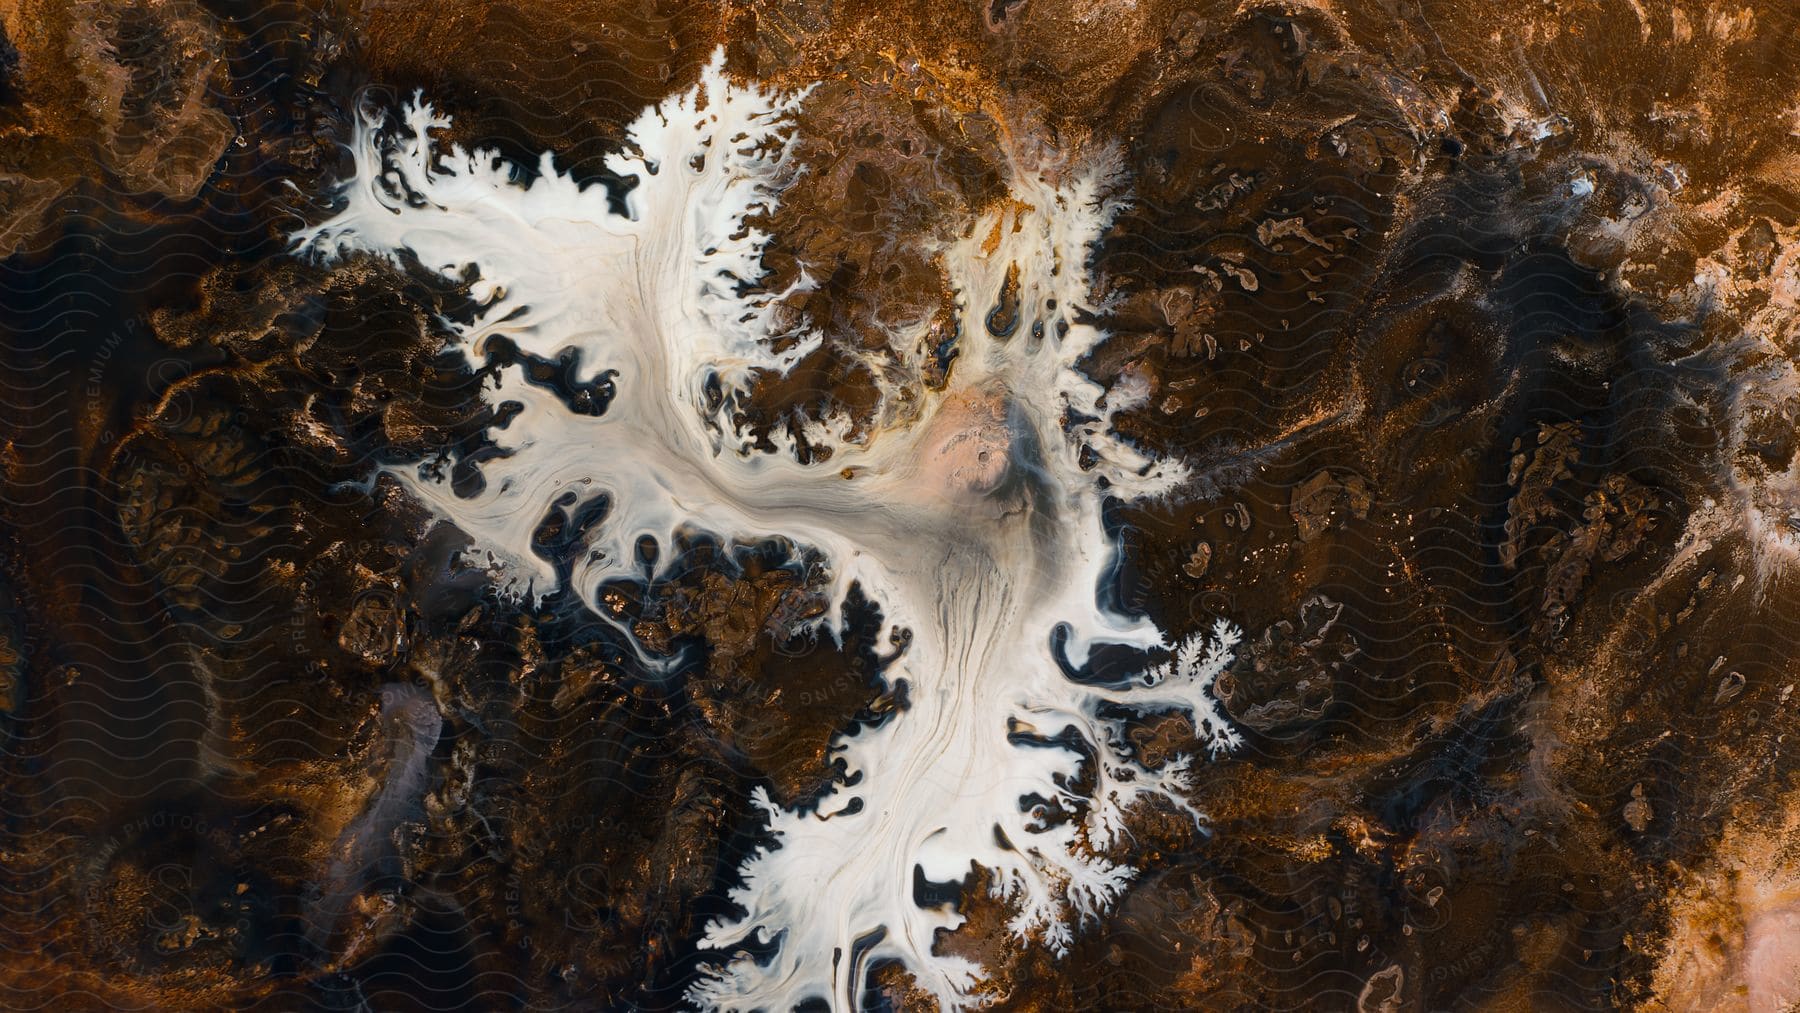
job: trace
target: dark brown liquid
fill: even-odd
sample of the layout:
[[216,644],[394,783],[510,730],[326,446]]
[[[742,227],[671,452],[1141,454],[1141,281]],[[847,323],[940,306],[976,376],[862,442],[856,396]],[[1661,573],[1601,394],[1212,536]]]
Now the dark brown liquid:
[[[1800,397],[1780,386],[1797,353],[1794,13],[1781,3],[1514,7],[1470,2],[1183,7],[1174,4],[470,5],[448,10],[377,0],[362,5],[56,4],[0,15],[0,697],[5,805],[0,1007],[658,1009],[678,1003],[756,827],[750,788],[802,805],[831,779],[830,736],[905,710],[867,601],[843,645],[799,633],[821,608],[819,561],[789,544],[729,553],[702,537],[667,547],[676,577],[606,588],[602,600],[679,674],[659,677],[567,592],[532,607],[502,600],[393,485],[364,485],[376,464],[426,462],[475,484],[507,413],[481,406],[481,376],[436,353],[468,297],[444,282],[359,261],[328,270],[287,256],[290,232],[322,217],[354,111],[423,89],[455,118],[454,140],[495,146],[534,173],[537,152],[622,195],[601,160],[642,107],[685,85],[718,44],[736,73],[816,90],[799,118],[801,175],[769,220],[771,289],[809,270],[822,284],[792,308],[832,338],[786,377],[760,382],[739,423],[772,434],[840,410],[868,424],[877,387],[858,359],[913,322],[948,319],[941,275],[923,253],[1004,196],[1008,152],[1120,150],[1134,201],[1095,256],[1111,339],[1085,365],[1100,383],[1149,386],[1118,430],[1199,474],[1191,495],[1112,510],[1126,566],[1107,596],[1183,635],[1227,615],[1249,634],[1217,693],[1247,745],[1195,771],[1205,834],[1172,812],[1140,811],[1117,857],[1143,874],[1065,959],[1006,942],[1005,913],[974,881],[948,891],[970,921],[939,947],[982,961],[1001,1007],[1024,1009],[1612,1008],[1782,990],[1735,963],[1782,914],[1727,884],[1731,863],[1771,884],[1800,883],[1800,864],[1776,847],[1791,808],[1796,534],[1785,504]],[[563,505],[544,518],[537,543],[564,567],[606,504]],[[400,759],[384,686],[442,718],[424,753]],[[1191,729],[1143,715],[1130,738],[1145,759],[1187,752]],[[979,312],[1009,342],[1043,340],[1014,294]],[[911,1009],[905,971],[884,968],[865,1004]],[[566,364],[542,361],[541,383],[604,411],[605,390],[566,389]],[[957,366],[954,327],[938,327],[931,385]],[[1725,970],[1682,977],[1696,937]]]

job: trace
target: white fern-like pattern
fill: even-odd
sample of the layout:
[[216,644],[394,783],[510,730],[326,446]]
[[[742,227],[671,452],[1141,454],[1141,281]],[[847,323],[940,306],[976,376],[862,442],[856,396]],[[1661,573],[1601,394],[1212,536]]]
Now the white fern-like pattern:
[[[388,474],[468,536],[516,594],[546,594],[557,572],[531,551],[531,535],[551,505],[608,496],[611,506],[568,580],[596,612],[603,582],[637,576],[632,548],[646,536],[666,546],[679,528],[742,543],[783,535],[831,560],[833,608],[821,621],[837,632],[848,588],[858,582],[912,638],[888,676],[909,682],[909,708],[882,724],[840,736],[833,748],[849,775],[814,810],[784,810],[759,793],[768,843],[747,862],[732,897],[742,913],[710,926],[703,941],[722,958],[691,990],[690,1000],[713,1010],[786,1009],[811,998],[854,1009],[871,963],[899,959],[946,1010],[970,1007],[982,967],[934,952],[935,933],[961,924],[957,912],[913,902],[915,869],[933,882],[963,882],[978,867],[1013,912],[1012,931],[1059,951],[1112,906],[1136,872],[1104,857],[1123,837],[1130,808],[1158,798],[1201,818],[1188,799],[1189,757],[1149,770],[1127,748],[1112,707],[1184,714],[1215,753],[1237,741],[1209,693],[1240,637],[1226,621],[1171,648],[1148,620],[1115,614],[1096,601],[1116,554],[1101,517],[1104,500],[1172,496],[1187,475],[1180,462],[1153,459],[1113,433],[1110,419],[1130,402],[1124,387],[1107,393],[1074,365],[1105,338],[1077,308],[1099,301],[1086,259],[1125,199],[1115,157],[1103,152],[1080,164],[1014,164],[1011,201],[938,253],[963,317],[952,384],[902,411],[890,402],[874,429],[850,443],[842,420],[819,420],[808,438],[833,447],[829,466],[753,451],[728,421],[758,371],[785,371],[825,337],[801,330],[779,294],[757,288],[766,236],[743,226],[746,215],[773,206],[791,175],[791,112],[803,98],[730,83],[716,58],[695,88],[643,112],[609,169],[640,180],[617,215],[601,189],[580,187],[544,156],[529,186],[497,156],[434,143],[447,120],[415,101],[396,130],[370,117],[355,138],[355,171],[334,217],[298,235],[301,250],[328,260],[359,251],[466,279],[482,308],[470,323],[447,322],[472,365],[496,335],[540,356],[578,349],[587,377],[617,369],[617,395],[603,417],[579,416],[508,366],[485,396],[520,408],[493,437],[507,455],[483,464],[484,490],[465,499],[432,469],[394,468]],[[1170,654],[1128,684],[1090,685],[1064,676],[1099,642]],[[1027,320],[1009,340],[988,334],[985,315],[1009,283]],[[923,334],[893,336],[892,402],[907,373],[923,370]],[[1087,743],[1095,765],[1059,743],[1072,734]],[[752,940],[774,946],[760,961],[742,947]]]

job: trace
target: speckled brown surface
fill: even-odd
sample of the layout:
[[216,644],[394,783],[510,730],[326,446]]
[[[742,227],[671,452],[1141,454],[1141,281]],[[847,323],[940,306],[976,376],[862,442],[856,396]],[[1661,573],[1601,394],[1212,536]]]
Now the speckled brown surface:
[[[760,384],[743,424],[776,435],[837,408],[866,425],[875,394],[858,356],[904,325],[947,319],[947,291],[927,248],[1006,198],[1006,160],[1036,150],[1121,152],[1135,195],[1095,257],[1111,337],[1084,366],[1098,382],[1148,390],[1118,430],[1198,472],[1188,495],[1111,509],[1126,555],[1117,598],[1171,630],[1229,615],[1248,636],[1215,692],[1245,745],[1195,772],[1204,829],[1154,806],[1133,812],[1125,853],[1142,874],[1064,958],[1013,938],[976,875],[956,900],[969,922],[937,944],[989,969],[979,994],[999,1009],[1780,1010],[1800,1000],[1800,859],[1795,858],[1800,504],[1795,428],[1800,406],[1800,21],[1788,3],[1185,3],[1169,0],[750,3],[216,3],[0,2],[0,784],[1,1007],[21,1009],[628,1009],[677,1007],[757,825],[750,789],[796,805],[829,783],[831,737],[907,702],[884,678],[875,602],[858,601],[845,640],[793,633],[822,612],[820,561],[789,545],[735,551],[695,533],[670,580],[607,587],[604,604],[650,649],[702,658],[677,679],[647,677],[620,638],[567,596],[509,602],[455,559],[465,541],[370,469],[440,453],[475,482],[496,422],[432,316],[467,302],[454,285],[360,260],[328,268],[290,256],[291,232],[323,217],[354,111],[423,89],[455,118],[454,137],[594,178],[638,110],[689,83],[719,45],[732,75],[813,90],[798,117],[800,176],[769,220],[771,279],[821,278],[790,310],[831,334],[789,377]],[[1181,720],[1142,716],[1130,737],[1146,758],[1185,752],[1195,732]],[[866,1007],[918,1008],[906,970],[874,973]],[[574,550],[576,520],[557,516],[539,534],[547,558]]]

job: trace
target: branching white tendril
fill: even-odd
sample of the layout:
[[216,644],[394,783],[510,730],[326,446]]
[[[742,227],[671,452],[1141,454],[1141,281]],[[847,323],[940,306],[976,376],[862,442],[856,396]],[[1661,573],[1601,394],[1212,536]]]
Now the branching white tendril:
[[[783,535],[830,560],[833,609],[820,621],[841,632],[843,600],[854,582],[881,604],[888,627],[913,633],[888,678],[908,681],[909,708],[883,723],[840,736],[832,748],[850,776],[810,811],[783,810],[758,791],[769,835],[731,896],[743,914],[713,923],[702,942],[723,957],[689,992],[694,1003],[717,1009],[787,1009],[811,997],[852,1009],[872,963],[899,959],[946,1010],[971,1006],[981,967],[934,951],[935,933],[961,923],[956,911],[914,903],[915,868],[930,882],[963,882],[977,866],[1013,912],[1012,931],[1058,950],[1109,909],[1135,872],[1104,857],[1125,831],[1124,812],[1152,796],[1187,810],[1188,758],[1150,770],[1137,759],[1112,716],[1118,708],[1183,714],[1216,752],[1236,742],[1208,692],[1240,637],[1225,621],[1128,684],[1100,685],[1068,678],[1060,661],[1081,667],[1097,642],[1159,650],[1166,639],[1150,622],[1111,613],[1095,600],[1116,556],[1100,517],[1104,499],[1167,496],[1186,476],[1179,462],[1153,460],[1112,433],[1113,402],[1074,365],[1104,337],[1076,308],[1095,303],[1085,260],[1121,205],[1116,160],[1014,175],[1012,200],[939,252],[962,318],[951,384],[853,444],[827,419],[806,435],[833,448],[828,466],[755,451],[729,421],[757,371],[785,371],[823,339],[798,330],[780,294],[757,288],[766,236],[744,226],[745,216],[773,205],[792,173],[790,112],[803,98],[728,83],[716,58],[695,88],[644,112],[629,130],[634,153],[612,156],[610,170],[640,180],[616,215],[603,188],[582,189],[544,156],[529,187],[495,154],[437,145],[429,134],[447,123],[422,102],[409,106],[400,130],[364,120],[341,212],[297,238],[326,259],[360,250],[465,279],[481,308],[471,323],[447,322],[472,365],[498,335],[539,356],[579,350],[585,380],[615,369],[617,395],[602,417],[578,415],[509,365],[485,397],[521,407],[494,439],[507,454],[482,465],[485,489],[465,498],[427,469],[395,468],[389,474],[472,539],[517,594],[543,594],[557,585],[557,570],[532,552],[532,534],[552,505],[608,497],[610,513],[590,533],[568,581],[596,612],[602,582],[636,576],[634,546],[692,528],[740,544]],[[1016,294],[1017,326],[989,328],[988,314],[1004,291]],[[922,368],[919,339],[897,343],[902,368]],[[774,945],[760,962],[738,948],[751,939]]]

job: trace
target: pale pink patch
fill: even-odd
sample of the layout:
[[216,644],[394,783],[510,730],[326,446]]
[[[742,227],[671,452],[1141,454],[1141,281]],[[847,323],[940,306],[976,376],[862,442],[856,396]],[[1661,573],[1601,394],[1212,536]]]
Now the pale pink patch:
[[949,395],[939,407],[921,437],[920,450],[921,485],[934,493],[958,498],[983,496],[998,487],[1008,472],[1012,437],[1007,423],[1005,395],[998,391],[959,391]]

